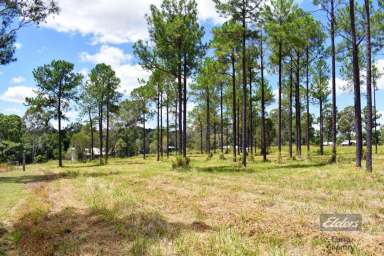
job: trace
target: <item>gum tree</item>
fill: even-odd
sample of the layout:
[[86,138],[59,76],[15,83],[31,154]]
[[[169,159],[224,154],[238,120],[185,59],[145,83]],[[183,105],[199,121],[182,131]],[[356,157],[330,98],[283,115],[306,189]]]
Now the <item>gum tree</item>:
[[59,166],[63,167],[62,158],[63,141],[62,126],[62,120],[66,118],[63,112],[67,112],[70,108],[70,101],[74,99],[77,93],[76,88],[81,84],[83,77],[82,75],[74,72],[74,64],[61,60],[54,60],[49,64],[36,68],[33,73],[37,88],[36,93],[37,94],[36,98],[27,98],[27,105],[40,105],[37,107],[44,111],[51,112],[53,116],[58,122],[59,146],[58,153],[59,151]]

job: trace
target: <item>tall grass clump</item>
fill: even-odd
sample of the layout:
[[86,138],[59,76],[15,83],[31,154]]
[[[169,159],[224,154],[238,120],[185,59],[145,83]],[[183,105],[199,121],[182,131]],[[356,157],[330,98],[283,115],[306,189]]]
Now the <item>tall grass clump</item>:
[[173,161],[172,162],[172,169],[176,170],[177,169],[188,169],[190,166],[190,158],[187,157],[177,156],[175,160]]

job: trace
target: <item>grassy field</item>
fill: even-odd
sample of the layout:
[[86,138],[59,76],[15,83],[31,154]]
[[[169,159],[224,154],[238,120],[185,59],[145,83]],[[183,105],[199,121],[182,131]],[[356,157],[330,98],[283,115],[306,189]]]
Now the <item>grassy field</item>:
[[[0,254],[9,255],[384,255],[384,147],[375,158],[375,171],[371,174],[353,167],[353,148],[343,148],[337,164],[328,165],[328,157],[320,157],[312,153],[312,159],[289,161],[284,154],[282,163],[277,163],[275,154],[264,164],[258,156],[246,169],[240,168],[228,154],[223,161],[216,156],[211,160],[197,154],[191,156],[191,168],[187,170],[171,170],[172,159],[156,162],[153,157],[145,161],[141,158],[119,159],[111,160],[109,166],[98,166],[96,162],[72,164],[66,161],[64,169],[57,168],[57,162],[27,166],[27,173],[19,170],[0,172]],[[363,215],[363,230],[359,232],[320,232],[319,215],[323,213],[358,213]]]

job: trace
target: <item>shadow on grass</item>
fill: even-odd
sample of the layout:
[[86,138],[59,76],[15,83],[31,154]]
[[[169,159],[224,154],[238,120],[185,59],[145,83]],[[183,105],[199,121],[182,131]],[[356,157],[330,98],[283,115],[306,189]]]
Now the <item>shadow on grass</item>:
[[209,226],[200,222],[189,224],[168,221],[157,212],[136,211],[123,218],[118,217],[113,210],[103,209],[86,212],[78,212],[70,208],[68,208],[60,212],[53,214],[47,214],[31,213],[23,217],[14,226],[19,236],[17,243],[17,250],[24,255],[118,255],[147,255],[150,247],[157,243],[164,242],[164,240],[173,241],[184,231],[204,232],[213,229]]
[[250,173],[260,171],[276,170],[291,169],[301,169],[317,167],[321,167],[329,165],[329,163],[327,162],[313,162],[307,163],[303,162],[283,164],[279,165],[280,164],[274,164],[270,162],[265,162],[264,165],[256,166],[251,166],[244,169],[244,168],[234,165],[223,166],[207,167],[199,167],[193,168],[199,172],[220,173]]
[[80,177],[95,177],[93,178],[111,176],[121,174],[118,172],[96,172],[84,173],[69,171],[66,172],[60,173],[46,173],[39,175],[25,175],[10,177],[0,177],[0,184],[3,183],[21,183],[25,184],[43,182],[49,182],[61,179],[74,179]]
[[13,252],[15,248],[14,249],[14,245],[8,229],[3,223],[0,223],[0,255],[8,255],[11,251]]

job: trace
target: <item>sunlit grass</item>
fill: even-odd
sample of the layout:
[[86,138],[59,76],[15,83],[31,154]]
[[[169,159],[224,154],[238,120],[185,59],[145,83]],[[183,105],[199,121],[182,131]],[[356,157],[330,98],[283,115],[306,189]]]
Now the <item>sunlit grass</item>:
[[[287,153],[283,154],[280,164],[274,148],[268,162],[263,162],[259,155],[244,168],[233,162],[231,154],[221,161],[219,153],[208,161],[206,155],[190,154],[191,161],[189,169],[172,169],[173,157],[157,162],[154,155],[145,160],[140,157],[125,159],[111,159],[109,165],[99,166],[97,161],[86,163],[65,162],[65,168],[59,169],[55,160],[45,164],[28,166],[25,173],[19,171],[1,173],[0,185],[3,199],[0,203],[2,223],[13,223],[14,229],[8,227],[10,232],[1,239],[11,241],[2,247],[3,252],[13,250],[31,255],[69,254],[104,255],[383,255],[384,192],[384,157],[380,154],[375,156],[375,168],[372,174],[355,168],[353,163],[354,153],[353,148],[341,148],[338,164],[329,164],[330,149],[326,148],[327,156],[318,156],[314,147],[311,160],[307,160],[305,151],[301,159],[289,160]],[[361,213],[364,221],[362,232],[326,233],[319,231],[319,217],[320,213]]]

